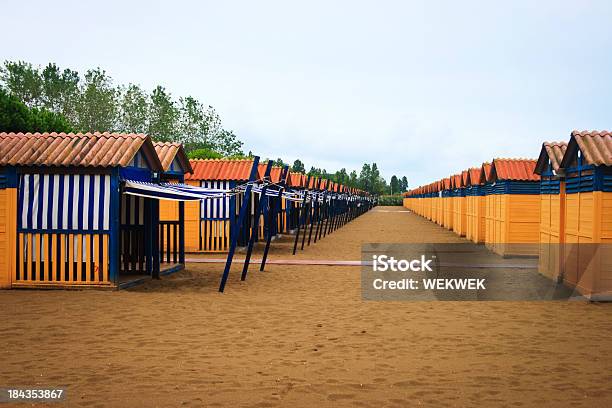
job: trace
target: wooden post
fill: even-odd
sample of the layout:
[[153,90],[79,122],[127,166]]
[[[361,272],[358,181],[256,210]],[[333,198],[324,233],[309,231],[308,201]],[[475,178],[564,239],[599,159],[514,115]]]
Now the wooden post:
[[307,193],[308,191],[307,187],[309,184],[310,176],[307,177],[306,187],[303,192],[304,194],[301,208],[300,209],[301,214],[298,214],[298,224],[294,244],[293,251],[293,255],[295,255],[299,238],[300,232],[300,228],[302,224],[305,224],[306,218]]
[[[248,271],[251,256],[255,240],[258,234],[259,219],[264,205],[267,204],[268,200],[266,196],[267,188],[267,184],[264,184],[261,190],[259,204],[256,209],[253,227],[252,228],[242,272],[241,279],[243,282],[246,279]],[[269,160],[265,170],[264,179],[266,183],[270,181],[269,178],[273,162]]]
[[[313,197],[312,216],[310,224],[310,227],[308,239],[308,246],[310,245],[314,223],[313,219],[312,218],[318,217],[318,199],[315,194]],[[315,190],[318,191],[321,183],[322,178],[318,178],[317,183]]]
[[[121,195],[119,181],[119,172],[118,168],[113,168],[111,173],[110,186],[110,221],[109,246],[108,250],[109,256],[109,280],[114,286],[118,286],[118,282],[120,269],[120,254],[121,250],[120,245],[120,221],[119,217],[120,211],[120,201]],[[70,261],[72,264],[72,260],[70,257]],[[71,275],[69,279],[73,279]],[[72,245],[72,240],[69,244]]]
[[[260,267],[260,271],[264,270],[271,241],[272,235],[272,231],[270,231],[267,237],[266,244],[262,258]],[[281,179],[279,184],[278,199],[282,201],[282,194],[284,190],[285,184],[285,179],[287,175],[289,166],[287,164],[281,172]],[[270,208],[270,218],[273,219],[275,218],[276,212],[274,209]],[[282,207],[280,212],[282,213]]]
[[249,178],[249,182],[245,190],[245,194],[239,214],[238,224],[236,232],[232,237],[224,272],[220,283],[219,292],[223,292],[229,275],[231,266],[237,243],[238,238],[240,234],[240,230],[243,225],[244,219],[248,210],[250,196],[252,188],[252,184],[257,176],[259,160],[259,156],[255,156]]

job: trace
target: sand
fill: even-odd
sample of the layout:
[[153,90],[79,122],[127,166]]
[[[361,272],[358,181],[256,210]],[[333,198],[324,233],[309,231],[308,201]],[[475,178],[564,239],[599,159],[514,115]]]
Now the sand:
[[[612,304],[576,302],[365,302],[360,297],[360,267],[270,265],[264,273],[253,267],[246,282],[239,282],[239,268],[234,268],[225,294],[216,293],[222,265],[189,264],[186,271],[128,290],[113,292],[87,291],[0,291],[1,351],[0,386],[66,386],[68,399],[58,406],[104,407],[109,406],[311,407],[344,406],[385,407],[428,406],[433,407],[496,406],[597,407],[612,406]],[[361,242],[462,242],[459,237],[419,217],[392,207],[398,212],[371,211],[296,256],[301,259],[359,259]],[[275,242],[271,259],[290,258],[291,237]]]

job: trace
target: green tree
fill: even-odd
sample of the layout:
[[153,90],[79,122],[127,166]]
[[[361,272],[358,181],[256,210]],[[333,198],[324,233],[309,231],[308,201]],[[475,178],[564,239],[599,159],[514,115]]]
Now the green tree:
[[229,131],[225,129],[222,129],[213,136],[212,141],[214,149],[220,153],[225,156],[243,156],[244,154],[242,148],[243,144],[232,131]]
[[177,140],[179,111],[171,97],[162,86],[157,86],[152,93],[150,97],[150,113],[147,132],[155,141],[170,141]]
[[137,85],[129,84],[125,90],[121,93],[119,109],[120,113],[119,120],[118,129],[123,132],[128,133],[146,133],[148,128],[149,104],[147,94]]
[[112,80],[103,69],[97,68],[88,71],[85,75],[85,79],[77,108],[78,126],[82,131],[95,132],[93,131],[108,132],[116,131],[117,119],[117,96],[118,92],[112,85]]
[[350,173],[349,177],[348,186],[353,187],[358,187],[359,181],[359,179],[356,171],[354,170]]
[[79,76],[78,72],[68,69],[61,70],[56,64],[50,63],[43,69],[41,76],[42,80],[42,106],[49,110],[63,115],[73,122],[76,122],[76,109],[80,94],[79,83]]
[[69,132],[74,131],[68,122],[62,115],[51,112],[45,109],[29,108],[15,96],[11,95],[0,89],[0,132]]
[[401,184],[397,176],[393,175],[390,180],[390,194],[396,194],[400,193],[401,189]]
[[296,159],[293,164],[291,168],[292,171],[294,172],[305,173],[305,167],[301,160],[300,159]]
[[401,191],[403,192],[407,191],[408,187],[408,181],[406,176],[403,176],[401,180]]
[[371,182],[372,178],[372,173],[370,165],[366,163],[364,163],[362,167],[362,169],[359,176],[358,184],[358,188],[359,188],[365,191],[370,191],[372,186]]
[[42,84],[42,80],[39,71],[30,63],[19,61],[15,62],[5,61],[4,66],[0,71],[0,76],[10,94],[14,95],[17,99],[21,101],[28,107],[32,107],[41,106]]
[[190,151],[187,156],[191,159],[219,159],[223,157],[222,155],[209,148],[199,148],[201,149],[197,149]]

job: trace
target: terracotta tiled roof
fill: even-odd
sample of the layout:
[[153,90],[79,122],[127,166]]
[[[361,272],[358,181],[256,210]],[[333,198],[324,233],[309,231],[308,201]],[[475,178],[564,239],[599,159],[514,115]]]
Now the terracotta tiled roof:
[[477,185],[479,185],[481,182],[480,178],[481,174],[481,169],[483,168],[470,168],[468,171],[468,175],[466,183],[466,186]]
[[561,162],[566,151],[567,147],[567,142],[544,142],[538,159],[536,165],[534,172],[541,175],[544,171],[550,161],[555,172],[559,172],[561,166]]
[[466,187],[467,186],[469,170],[463,170],[461,174],[461,185],[462,187]]
[[451,187],[451,178],[446,178],[442,180],[443,185],[443,189],[445,190],[449,190]]
[[460,188],[461,186],[461,174],[458,174],[451,176],[451,188],[455,189],[456,188]]
[[306,182],[306,177],[304,174],[296,172],[290,172],[288,178],[288,184],[293,187],[304,187]]
[[249,159],[198,159],[189,161],[194,172],[189,175],[186,175],[185,179],[190,180],[212,180],[235,181],[248,181],[253,164],[253,160]]
[[584,163],[597,166],[612,166],[612,132],[608,131],[573,131],[567,149],[567,153],[564,158],[561,165],[563,167],[567,167],[575,154],[578,147],[582,153]]
[[526,159],[511,159],[499,158],[493,160],[493,164],[492,173],[496,180],[530,181],[540,181],[540,176],[534,173],[536,162],[536,160]]
[[308,187],[308,189],[315,189],[318,185],[318,180],[321,178],[316,177],[312,176],[314,177],[310,177],[310,181]]
[[109,167],[124,167],[128,165],[141,147],[151,166],[153,171],[161,171],[161,164],[154,149],[150,138],[143,134],[87,133],[68,134],[62,133],[0,133],[0,165],[37,166],[50,166]]
[[185,173],[189,173],[193,172],[187,156],[181,143],[159,142],[155,142],[154,147],[157,154],[162,165],[163,171],[168,171],[172,162],[176,158],[184,169]]
[[[271,169],[270,174],[270,179],[272,183],[279,183],[280,181],[282,171],[282,167],[277,166],[273,166]],[[261,179],[265,173],[266,168],[267,164],[265,163],[261,163],[260,162],[258,171]]]
[[487,182],[492,182],[492,167],[491,163],[486,162],[482,164],[481,169],[480,183],[483,184]]

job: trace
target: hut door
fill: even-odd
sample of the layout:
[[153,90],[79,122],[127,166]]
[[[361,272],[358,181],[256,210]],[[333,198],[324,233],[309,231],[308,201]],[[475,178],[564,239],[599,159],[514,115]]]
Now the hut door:
[[121,274],[142,274],[146,273],[145,250],[146,237],[145,236],[145,198],[133,195],[121,194],[121,201],[120,212],[121,216],[120,233],[121,238],[120,242],[121,254]]

